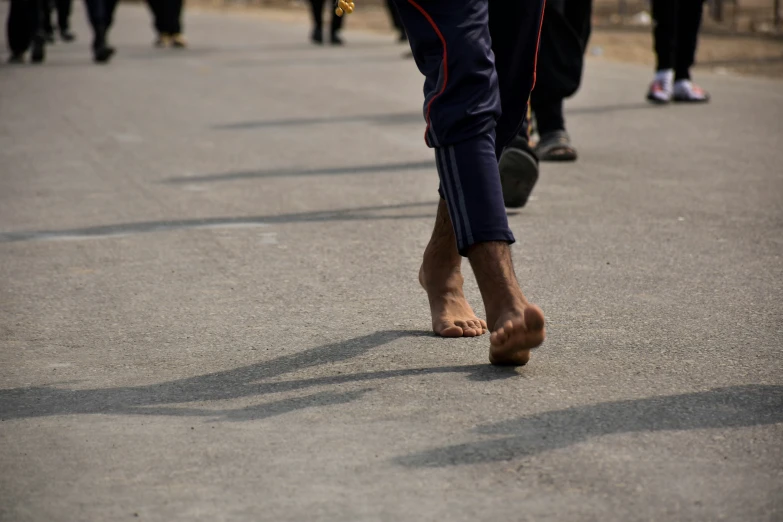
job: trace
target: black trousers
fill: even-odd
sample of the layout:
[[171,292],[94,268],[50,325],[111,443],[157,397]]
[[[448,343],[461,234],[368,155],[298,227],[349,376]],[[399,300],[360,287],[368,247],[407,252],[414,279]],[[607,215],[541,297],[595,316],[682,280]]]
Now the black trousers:
[[153,14],[155,30],[159,33],[164,34],[177,34],[182,32],[182,25],[181,18],[183,6],[183,0],[146,0]]
[[386,0],[387,8],[393,24],[394,28],[403,35],[405,34],[405,30],[403,24],[396,6],[393,0]]
[[581,82],[584,63],[584,55],[591,31],[592,0],[548,0],[546,5],[537,70],[536,86],[531,96],[531,106],[536,118],[539,133],[542,134],[565,129],[565,122],[563,112],[563,101],[577,91]]
[[69,22],[72,10],[72,0],[46,0],[45,30],[48,34],[54,32],[54,27],[51,21],[51,13],[53,9],[56,11],[57,17],[57,27],[61,32],[69,29]]
[[703,0],[652,0],[652,14],[655,24],[653,33],[654,39],[654,48],[657,58],[657,71],[673,69],[675,74],[675,80],[690,79],[690,68],[694,64],[699,31],[702,19],[703,5]]
[[7,19],[6,34],[9,48],[14,55],[22,54],[28,50],[34,38],[43,38],[42,32],[44,27],[45,5],[43,0],[11,0]]
[[425,77],[423,111],[426,123],[425,143],[434,150],[441,185],[440,193],[446,202],[454,229],[459,252],[464,256],[472,244],[490,241],[514,242],[514,237],[509,227],[504,204],[497,159],[505,144],[515,137],[523,123],[533,82],[544,0],[395,0],[407,34],[417,67]]
[[106,31],[112,26],[115,9],[117,4],[117,0],[85,0],[88,14],[88,19],[94,30],[101,30]]
[[341,29],[343,21],[343,18],[338,16],[334,13],[333,4],[331,0],[327,1],[323,0],[310,0],[312,13],[315,29],[317,32],[321,32],[323,28],[323,12],[325,4],[332,12],[331,15],[331,23],[330,30],[332,35],[336,34]]

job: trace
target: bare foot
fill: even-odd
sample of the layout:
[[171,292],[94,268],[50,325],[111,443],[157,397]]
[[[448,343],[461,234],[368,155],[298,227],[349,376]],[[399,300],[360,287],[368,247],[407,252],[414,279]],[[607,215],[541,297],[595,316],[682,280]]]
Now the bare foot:
[[477,317],[465,298],[463,290],[463,277],[460,270],[462,259],[457,250],[456,241],[445,202],[440,200],[435,225],[431,239],[425,251],[422,265],[419,274],[420,283],[427,293],[431,310],[433,331],[438,335],[446,337],[478,336],[487,332],[487,323]]
[[489,359],[492,364],[516,366],[524,365],[530,360],[530,350],[542,344],[545,338],[544,317],[543,313],[539,307],[526,302],[521,309],[512,309],[503,314],[496,322],[490,338],[490,350]]
[[542,344],[545,338],[544,315],[540,308],[528,302],[522,293],[515,275],[509,245],[503,242],[486,242],[473,245],[469,251],[468,255],[479,285],[487,312],[488,322],[493,328],[490,338],[490,363],[497,365],[524,365],[530,360],[530,350]]
[[428,277],[423,264],[419,274],[419,281],[427,293],[431,310],[433,331],[438,335],[445,337],[471,337],[481,335],[487,332],[487,323],[477,317],[465,298],[462,287],[463,277],[458,269],[450,274],[446,273],[434,274]]

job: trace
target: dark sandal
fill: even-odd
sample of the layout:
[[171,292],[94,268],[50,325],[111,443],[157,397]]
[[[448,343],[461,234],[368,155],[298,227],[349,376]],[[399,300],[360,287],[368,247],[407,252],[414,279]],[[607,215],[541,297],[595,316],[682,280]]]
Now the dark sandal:
[[561,130],[548,133],[541,136],[539,141],[534,150],[540,161],[575,161],[577,158],[577,151],[571,146],[569,136],[565,130]]

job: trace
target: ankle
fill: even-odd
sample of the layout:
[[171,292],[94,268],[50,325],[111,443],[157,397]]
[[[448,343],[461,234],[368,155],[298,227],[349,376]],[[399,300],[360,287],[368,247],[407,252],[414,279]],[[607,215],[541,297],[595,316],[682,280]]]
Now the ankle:
[[461,264],[458,259],[456,263],[451,260],[438,256],[427,256],[425,253],[420,270],[420,281],[423,286],[427,288],[437,288],[441,289],[452,288],[462,288],[464,282],[464,278],[461,272]]
[[503,295],[499,294],[495,295],[489,300],[484,299],[484,304],[487,315],[487,322],[491,328],[497,328],[498,322],[507,320],[515,316],[523,316],[524,310],[528,303],[521,291],[517,289],[517,292],[508,292]]

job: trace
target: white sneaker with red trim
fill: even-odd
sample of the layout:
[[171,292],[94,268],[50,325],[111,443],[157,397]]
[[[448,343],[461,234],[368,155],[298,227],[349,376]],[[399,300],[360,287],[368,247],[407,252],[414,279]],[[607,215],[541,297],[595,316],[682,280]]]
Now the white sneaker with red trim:
[[649,88],[647,96],[647,100],[653,103],[662,104],[668,103],[672,100],[674,88],[673,89],[674,80],[673,82],[674,74],[672,69],[657,71],[654,79]]
[[674,84],[673,93],[673,100],[677,102],[704,103],[709,101],[710,97],[708,93],[698,86],[694,84],[689,80],[679,80]]

